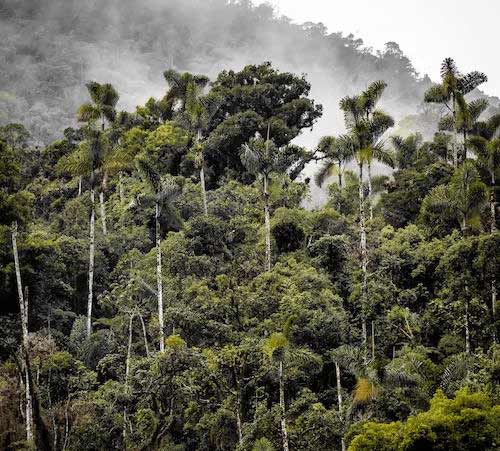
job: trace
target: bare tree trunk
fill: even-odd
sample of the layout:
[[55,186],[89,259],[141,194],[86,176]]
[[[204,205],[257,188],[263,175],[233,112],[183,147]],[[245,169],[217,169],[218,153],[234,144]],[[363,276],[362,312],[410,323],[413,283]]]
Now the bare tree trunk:
[[368,265],[367,248],[364,200],[363,177],[363,163],[359,162],[359,189],[358,193],[359,197],[360,223],[360,241],[361,263],[362,276],[361,297],[362,318],[365,364],[367,361],[367,340],[366,319],[366,315],[364,311],[366,307],[367,297],[367,267]]
[[90,222],[89,245],[89,259],[88,282],[88,296],[87,319],[87,336],[90,336],[92,329],[92,314],[93,292],[94,267],[95,241],[95,192],[92,186],[90,191],[91,197],[91,213]]
[[283,451],[289,451],[289,447],[287,430],[286,423],[286,413],[284,391],[283,363],[281,360],[279,363],[279,398],[281,414],[281,427],[283,446]]
[[341,388],[341,378],[340,367],[339,363],[335,360],[336,378],[337,391],[338,399],[338,404],[339,414],[342,414],[342,404],[343,404]]
[[[491,175],[491,185],[492,187],[490,197],[490,203],[491,219],[490,232],[491,234],[495,233],[497,229],[496,224],[496,198],[495,189],[496,183],[495,174],[492,170]],[[497,296],[496,281],[496,277],[494,274],[491,283],[491,301],[492,311],[493,333],[492,332],[493,339],[493,343],[496,343],[496,337],[497,333],[496,328],[496,310]]]
[[371,338],[372,356],[372,361],[376,360],[375,359],[375,323],[372,319],[371,324]]
[[[204,215],[208,215],[208,207],[206,189],[205,179],[204,166],[204,161],[203,150],[201,151],[200,174],[200,182],[202,194],[203,207]],[[198,144],[201,140],[202,136],[201,134],[201,130],[197,130],[197,142]]]
[[99,193],[100,211],[101,220],[103,236],[104,235],[108,234],[107,233],[106,214],[105,209],[104,197],[104,193],[102,189]]
[[340,189],[342,189],[343,185],[342,176],[342,162],[340,159],[338,162],[338,184]]
[[[127,395],[129,392],[129,383],[130,367],[131,359],[133,324],[134,315],[132,313],[129,320],[128,335],[127,357],[126,360],[125,385],[125,391]],[[126,434],[127,426],[127,406],[125,406],[123,413],[123,428],[122,432],[123,444],[124,449],[126,449],[126,440],[127,432]]]
[[142,316],[143,315],[139,315],[140,320],[142,328],[143,333],[144,341],[146,356],[149,357],[149,349],[147,336],[147,332],[144,320]]
[[369,210],[369,214],[370,220],[373,220],[373,215],[372,196],[372,190],[371,171],[371,163],[368,163],[368,167],[367,165],[368,171],[368,198]]
[[[338,410],[340,418],[343,419],[343,410],[342,412],[343,404],[342,394],[341,379],[341,375],[339,362],[335,361],[336,379],[337,390],[338,404]],[[345,445],[345,441],[343,437],[343,434],[341,434],[341,443],[342,451],[345,451],[346,447]]]
[[120,170],[119,175],[119,193],[120,203],[122,203],[122,205],[125,201],[125,197],[123,183],[123,174]]
[[162,277],[162,267],[161,246],[160,223],[160,207],[157,201],[156,205],[155,218],[156,246],[157,258],[157,282],[158,304],[159,337],[159,346],[160,352],[164,352],[164,328],[163,305]]
[[466,354],[469,355],[471,350],[470,338],[470,334],[469,313],[469,301],[468,292],[468,288],[466,285],[466,292],[465,313],[465,338],[466,350]]
[[12,227],[12,243],[14,258],[16,278],[18,293],[20,311],[21,315],[22,337],[23,360],[25,376],[25,387],[26,407],[25,411],[26,431],[26,438],[29,444],[34,444],[34,435],[33,404],[29,372],[29,356],[28,351],[29,347],[28,336],[28,318],[29,308],[28,299],[23,296],[23,291],[17,245],[17,232],[18,234],[17,222],[13,222]]
[[270,221],[269,202],[268,183],[268,179],[267,174],[264,174],[263,179],[264,189],[263,187],[264,195],[264,202],[265,224],[265,270],[270,272],[271,266],[271,255],[270,232]]
[[236,395],[236,414],[237,424],[238,438],[238,442],[241,446],[243,443],[242,420],[241,417],[241,396],[240,392],[239,383],[238,385]]
[[78,196],[81,196],[82,192],[82,176],[79,176],[78,191]]

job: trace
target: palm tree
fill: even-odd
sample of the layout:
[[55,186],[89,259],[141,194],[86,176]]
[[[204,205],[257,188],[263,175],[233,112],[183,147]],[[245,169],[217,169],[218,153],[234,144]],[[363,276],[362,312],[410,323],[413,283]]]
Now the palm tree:
[[142,159],[137,162],[138,168],[146,182],[147,182],[154,194],[155,208],[155,236],[157,263],[157,291],[158,309],[159,331],[159,346],[160,352],[164,352],[164,326],[163,303],[162,261],[161,246],[161,238],[160,221],[163,210],[170,208],[173,201],[177,198],[180,193],[179,186],[170,178],[162,179],[154,167],[148,162]]
[[[497,228],[496,224],[497,220],[496,209],[497,211],[496,192],[496,178],[500,165],[500,138],[493,138],[497,130],[500,126],[500,115],[495,115],[486,122],[478,125],[482,129],[481,136],[477,135],[470,138],[468,142],[477,157],[476,164],[488,174],[489,190],[490,224],[490,234],[496,233]],[[497,292],[496,285],[496,278],[494,275],[491,281],[491,304],[493,321],[495,321],[496,315]],[[496,331],[494,327],[493,334],[493,339],[496,343]]]
[[[452,129],[453,141],[452,147],[453,151],[453,159],[455,166],[458,166],[458,145],[457,138],[460,128],[468,128],[463,124],[470,123],[470,116],[465,99],[465,95],[477,88],[478,86],[487,81],[487,76],[483,73],[475,71],[465,74],[461,74],[452,58],[446,58],[443,62],[441,68],[441,83],[434,85],[427,90],[424,98],[426,102],[443,104],[448,111],[451,118],[446,120]],[[463,153],[462,160],[465,160],[465,150]]]
[[89,242],[89,256],[88,289],[87,324],[87,335],[89,336],[92,330],[92,322],[91,318],[92,314],[93,294],[94,261],[95,247],[95,192],[97,176],[102,170],[103,163],[109,144],[104,134],[99,130],[94,129],[90,127],[86,127],[85,132],[86,138],[73,153],[59,160],[58,167],[63,170],[66,170],[76,175],[89,175],[90,181],[90,194],[91,206],[90,219]]
[[486,201],[486,186],[481,180],[473,161],[468,160],[455,170],[449,185],[440,185],[434,188],[425,199],[426,207],[440,214],[446,213],[456,218],[460,225],[463,236],[467,234],[471,223],[479,216]]
[[[93,81],[89,81],[86,86],[93,103],[86,103],[80,106],[77,115],[79,121],[85,122],[90,125],[100,125],[101,131],[104,132],[106,122],[111,123],[115,120],[116,114],[116,107],[119,97],[118,93],[112,85],[108,83],[103,84]],[[104,191],[106,191],[108,174],[107,171],[103,171],[101,179],[101,185],[99,195],[102,229],[105,236],[107,233],[106,216],[104,200]]]
[[207,96],[203,97],[201,95],[203,86],[194,82],[196,81],[190,81],[187,88],[184,111],[180,118],[181,122],[186,122],[187,128],[193,132],[195,137],[195,150],[197,163],[200,169],[200,181],[204,214],[208,215],[208,209],[205,178],[205,165],[203,135],[209,131],[209,122],[220,106],[219,99]]
[[345,165],[354,157],[350,152],[351,148],[342,146],[343,142],[332,136],[324,136],[321,139],[317,147],[317,151],[322,154],[323,163],[320,169],[317,173],[315,177],[316,184],[321,187],[323,184],[326,178],[336,173],[338,177],[338,182],[339,188],[343,188],[343,174],[345,169]]
[[295,317],[290,317],[285,324],[282,332],[271,334],[265,341],[263,348],[264,354],[269,358],[270,362],[277,364],[279,391],[280,419],[283,449],[285,451],[289,450],[288,434],[286,420],[285,387],[285,379],[287,370],[293,369],[297,369],[309,363],[314,362],[319,363],[319,358],[310,351],[304,348],[298,348],[293,346],[290,340],[291,334],[291,327]]
[[178,102],[180,111],[184,111],[185,110],[189,92],[193,86],[200,89],[206,87],[209,82],[209,78],[203,75],[195,75],[188,72],[181,73],[174,70],[173,68],[164,72],[164,77],[170,87],[164,98],[165,101],[174,105]]
[[250,173],[261,176],[263,181],[264,212],[265,224],[265,270],[270,272],[271,266],[270,222],[270,211],[268,185],[269,187],[270,178],[273,173],[285,173],[287,166],[287,160],[283,149],[278,149],[269,137],[270,131],[270,127],[268,124],[267,137],[266,141],[259,137],[253,138],[243,146],[241,154],[241,160],[243,164]]
[[463,150],[462,161],[467,158],[467,144],[468,135],[475,132],[478,127],[478,120],[482,113],[488,108],[489,102],[485,99],[479,99],[469,102],[462,98],[461,99],[455,121],[453,115],[449,113],[442,117],[438,125],[439,130],[453,132],[455,128],[463,137]]
[[[365,197],[363,183],[365,166],[371,167],[371,163],[375,158],[391,166],[394,165],[391,153],[385,149],[384,145],[380,141],[381,136],[394,124],[393,118],[379,110],[375,109],[376,105],[387,85],[381,81],[371,83],[367,90],[356,96],[343,98],[340,102],[340,107],[344,114],[345,123],[349,133],[338,138],[342,141],[341,146],[347,149],[354,157],[357,163],[359,171],[359,200],[360,244],[362,279],[361,298],[362,308],[366,308],[367,296],[367,273],[368,259],[366,239]],[[363,312],[362,323],[365,351],[367,352],[367,341],[366,318]],[[369,197],[371,194],[371,181],[369,176]]]
[[391,139],[393,145],[396,151],[395,160],[396,158],[396,164],[399,169],[403,169],[407,168],[415,162],[419,157],[419,150],[422,144],[422,136],[420,133],[416,133],[404,138],[400,136],[392,136]]

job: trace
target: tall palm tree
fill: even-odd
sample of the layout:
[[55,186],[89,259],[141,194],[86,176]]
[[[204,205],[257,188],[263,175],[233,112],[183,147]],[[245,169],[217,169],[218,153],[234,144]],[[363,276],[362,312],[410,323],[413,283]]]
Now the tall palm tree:
[[195,145],[196,158],[200,171],[200,182],[204,214],[208,215],[208,207],[206,190],[205,175],[204,143],[202,141],[204,137],[209,131],[210,120],[217,111],[220,105],[218,97],[201,96],[204,85],[198,84],[194,81],[190,81],[187,88],[184,111],[180,118],[181,123],[185,122],[188,129],[192,131],[195,137],[194,141]]
[[[454,165],[458,167],[458,134],[463,124],[469,122],[469,114],[467,110],[467,103],[465,99],[465,95],[471,92],[483,83],[487,81],[487,76],[483,73],[475,71],[465,74],[460,73],[453,58],[446,58],[441,65],[441,83],[434,85],[427,90],[424,98],[426,102],[443,104],[451,116],[451,126],[453,138],[453,142],[452,146]],[[463,151],[462,160],[466,159]]]
[[163,210],[171,209],[172,203],[180,193],[180,187],[170,178],[162,179],[152,164],[143,159],[137,161],[138,168],[145,181],[147,182],[154,195],[155,209],[155,236],[157,263],[156,267],[157,273],[157,292],[158,310],[159,332],[159,345],[160,353],[164,351],[165,342],[164,331],[163,296],[161,238],[160,220]]
[[[116,114],[116,107],[119,97],[118,93],[112,85],[108,83],[103,84],[93,81],[89,81],[86,85],[88,91],[92,102],[81,105],[77,112],[78,121],[85,122],[91,126],[95,125],[101,128],[101,131],[104,132],[106,123],[111,123],[115,120]],[[104,192],[107,187],[108,172],[104,171],[101,178],[101,184],[99,192],[99,196],[101,219],[103,234],[107,235],[106,213],[104,199]]]
[[169,89],[163,100],[173,104],[178,103],[179,110],[184,112],[188,97],[189,91],[194,86],[201,89],[207,86],[209,82],[209,78],[203,75],[195,75],[188,72],[181,73],[176,71],[173,69],[169,69],[164,72],[164,77],[169,86]]
[[253,138],[243,146],[241,153],[241,160],[246,169],[251,173],[262,177],[263,185],[264,210],[265,226],[265,270],[270,272],[271,266],[270,217],[270,208],[268,188],[272,173],[284,173],[287,168],[287,160],[282,149],[278,149],[269,137],[270,131],[270,127],[268,124],[267,137],[266,141],[259,137]]
[[[497,176],[500,166],[500,137],[494,137],[500,125],[500,115],[495,115],[487,121],[479,124],[479,127],[481,135],[472,136],[468,141],[471,148],[477,156],[476,163],[480,168],[488,174],[490,218],[490,234],[497,232],[497,213],[496,189]],[[497,292],[496,285],[497,281],[494,275],[491,281],[491,307],[493,322],[495,322],[496,314]],[[494,325],[493,336],[493,341],[496,342],[496,331]]]
[[[383,81],[378,81],[371,84],[367,89],[357,96],[343,98],[340,102],[340,107],[344,114],[345,125],[349,133],[340,137],[342,147],[347,148],[353,154],[359,168],[359,207],[360,241],[362,280],[361,299],[362,309],[366,309],[367,297],[367,275],[368,257],[366,239],[365,199],[363,183],[364,177],[364,170],[365,166],[371,167],[371,162],[375,159],[394,167],[392,155],[384,146],[380,139],[387,130],[395,124],[392,117],[375,108],[387,85]],[[365,348],[367,353],[367,344],[366,316],[363,312],[362,319],[362,325]],[[371,194],[371,181],[369,176],[369,197]]]
[[470,134],[474,134],[478,128],[478,120],[482,113],[488,108],[489,102],[485,99],[478,99],[468,102],[463,98],[460,98],[459,107],[460,107],[456,114],[456,120],[450,112],[441,118],[438,126],[439,130],[444,131],[453,132],[455,128],[459,134],[460,132],[463,137],[463,148],[462,161],[467,158],[467,139]]
[[99,130],[87,126],[85,129],[85,139],[74,152],[60,159],[57,165],[60,170],[64,170],[76,175],[89,176],[90,182],[90,195],[91,205],[89,235],[89,255],[88,288],[87,323],[87,335],[91,335],[92,327],[93,291],[94,265],[95,247],[95,192],[98,178],[101,172],[105,155],[108,151],[109,145],[105,135]]
[[295,317],[290,317],[287,321],[282,332],[271,334],[265,341],[263,347],[263,351],[271,363],[276,364],[277,368],[279,389],[280,421],[282,439],[283,451],[289,451],[289,444],[286,417],[285,390],[285,384],[286,372],[291,369],[298,369],[302,366],[315,361],[319,363],[319,358],[308,349],[295,347],[291,342],[291,327]]

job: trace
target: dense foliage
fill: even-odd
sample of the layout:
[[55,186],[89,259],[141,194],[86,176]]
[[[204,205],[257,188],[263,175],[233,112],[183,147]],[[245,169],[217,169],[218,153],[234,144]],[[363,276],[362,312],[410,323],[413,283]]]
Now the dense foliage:
[[[418,134],[402,137],[390,133],[395,120],[376,106],[388,85],[380,80],[339,103],[345,122],[344,135],[323,137],[316,149],[306,149],[290,142],[319,119],[323,108],[311,99],[307,78],[278,70],[268,63],[222,72],[211,82],[201,75],[166,70],[167,93],[128,112],[116,110],[119,93],[111,84],[87,83],[88,101],[77,110],[78,128],[65,128],[63,139],[38,147],[20,123],[0,127],[0,295],[1,299],[0,382],[0,447],[83,450],[123,449],[204,450],[418,450],[497,449],[499,443],[500,357],[496,292],[500,270],[500,238],[496,200],[500,155],[500,117],[486,114],[487,105],[471,102],[469,95],[486,77],[479,73],[461,74],[449,58],[443,63],[442,82],[430,88],[424,100],[442,104],[450,113],[436,125],[441,130],[428,142]],[[307,164],[320,161],[317,181],[330,189],[327,205],[313,211],[303,208],[312,181],[300,176]],[[390,177],[371,174],[375,161],[395,169]]]

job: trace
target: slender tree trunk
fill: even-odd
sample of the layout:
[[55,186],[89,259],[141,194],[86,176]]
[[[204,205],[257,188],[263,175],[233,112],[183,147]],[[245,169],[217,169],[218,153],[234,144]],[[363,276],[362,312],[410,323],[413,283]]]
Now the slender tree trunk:
[[281,427],[283,446],[283,451],[289,451],[289,447],[287,430],[286,421],[286,413],[284,391],[284,382],[283,367],[283,363],[281,360],[279,363],[279,398],[281,414]]
[[340,160],[338,160],[338,169],[339,167],[338,176],[338,184],[340,189],[342,189],[343,185],[342,176],[342,161]]
[[241,408],[241,396],[239,384],[238,385],[236,393],[236,416],[237,424],[238,438],[238,442],[241,446],[243,443],[243,433],[242,429]]
[[358,193],[359,197],[360,223],[360,241],[361,263],[362,276],[361,297],[362,321],[362,327],[364,346],[365,364],[367,361],[367,339],[366,316],[365,312],[367,299],[367,269],[368,263],[365,218],[364,191],[363,186],[363,163],[359,163],[359,189]]
[[466,281],[465,290],[466,294],[465,307],[465,338],[466,350],[466,354],[469,355],[471,350],[470,335],[470,328],[469,307],[469,291],[467,282]]
[[269,203],[268,182],[268,178],[267,174],[264,174],[263,179],[264,202],[265,224],[265,270],[270,272],[271,266],[271,254],[270,231],[270,220]]
[[[204,162],[203,149],[201,152],[200,182],[202,194],[203,208],[204,214],[208,216],[208,207],[206,189],[205,179],[204,166]],[[201,142],[202,135],[201,134],[201,130],[197,130],[197,143]]]
[[22,335],[22,347],[23,361],[25,376],[25,393],[26,403],[25,410],[26,432],[26,438],[29,444],[34,444],[34,428],[32,390],[30,382],[29,365],[29,356],[28,351],[29,347],[28,336],[28,318],[29,308],[28,299],[23,296],[23,291],[17,245],[17,235],[18,231],[17,226],[17,222],[13,222],[12,227],[12,243],[14,258],[16,278],[18,293],[19,305],[21,317]]
[[[490,232],[491,234],[495,233],[497,229],[496,224],[496,200],[495,187],[496,183],[495,176],[494,172],[491,172],[491,185],[492,187],[490,197],[490,205],[491,219]],[[496,277],[494,273],[491,283],[491,306],[492,316],[493,330],[492,335],[493,339],[493,343],[496,343],[496,338],[497,334],[496,327],[496,304],[497,300]]]
[[158,304],[159,337],[159,346],[160,352],[164,352],[164,328],[163,305],[162,277],[162,267],[161,246],[160,223],[160,207],[157,201],[155,212],[155,223],[156,241],[157,263],[157,282]]
[[[338,409],[339,415],[342,420],[343,416],[343,412],[342,410],[343,404],[342,396],[341,379],[340,366],[338,362],[336,361],[335,360],[336,380],[337,387],[338,405]],[[343,434],[341,434],[341,443],[342,451],[345,451],[346,449],[345,441],[343,437]]]
[[368,169],[368,194],[369,214],[370,220],[373,220],[373,215],[372,196],[372,183],[371,178],[372,180],[371,173],[371,163],[368,163],[367,167]]
[[147,332],[144,320],[142,316],[143,315],[139,315],[140,320],[142,328],[143,333],[144,341],[146,356],[149,357],[149,349],[147,336]]
[[372,356],[372,361],[376,360],[375,359],[375,323],[372,319],[371,324],[371,338]]
[[[131,359],[133,324],[134,315],[132,313],[129,318],[128,337],[127,356],[126,361],[125,384],[125,391],[128,395],[130,387],[129,384],[130,367]],[[123,413],[123,428],[122,432],[123,444],[124,449],[126,449],[127,423],[127,406],[125,406]]]
[[106,214],[105,210],[104,193],[102,189],[99,193],[100,211],[100,212],[103,236],[107,234]]
[[341,388],[341,375],[339,362],[335,361],[336,379],[337,390],[338,400],[338,406],[339,414],[342,415],[342,404],[343,404]]
[[120,203],[122,203],[122,205],[125,201],[125,197],[123,183],[123,174],[120,170],[119,175],[119,193]]
[[464,129],[463,134],[463,140],[464,138],[463,149],[462,162],[465,162],[467,158],[467,133]]
[[88,282],[88,295],[87,318],[87,336],[90,336],[92,329],[92,315],[93,293],[94,266],[95,242],[95,192],[92,186],[90,191],[91,199],[91,211],[90,222],[89,245],[89,259]]
[[458,167],[458,142],[457,136],[458,132],[456,126],[456,104],[455,97],[456,96],[452,95],[453,111],[452,109],[453,121],[453,140],[452,144],[453,148],[453,163],[454,167]]
[[78,196],[81,196],[82,192],[82,176],[79,176],[78,189]]

